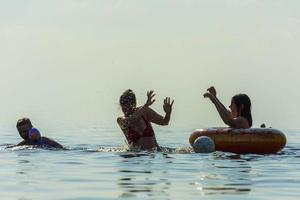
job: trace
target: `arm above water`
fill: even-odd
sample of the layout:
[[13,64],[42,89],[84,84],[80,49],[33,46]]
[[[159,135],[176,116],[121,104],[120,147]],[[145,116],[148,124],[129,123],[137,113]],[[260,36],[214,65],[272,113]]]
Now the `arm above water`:
[[63,148],[63,146],[57,142],[51,139],[46,137],[42,137],[43,141],[45,144],[55,148]]
[[127,117],[118,117],[117,120],[118,123],[121,128],[122,129],[126,129],[138,120],[146,113],[149,108],[155,101],[155,99],[153,99],[155,95],[153,91],[149,91],[148,93],[147,91],[147,101],[144,105],[140,107],[131,115]]
[[147,119],[148,117],[149,121],[154,123],[160,125],[164,126],[169,124],[170,119],[172,110],[172,105],[173,107],[174,99],[171,104],[171,100],[170,97],[168,97],[164,99],[164,101],[163,108],[165,112],[165,116],[164,117],[157,113],[153,110],[150,108],[148,108],[147,115]]
[[216,95],[216,91],[214,87],[209,87],[211,88],[207,89],[208,92],[204,94],[205,99],[206,98],[209,98],[214,104],[218,112],[224,123],[231,127],[232,128],[249,128],[248,121],[243,117],[241,117],[233,118],[230,112],[226,108],[219,100]]
[[211,88],[208,88],[206,93],[203,95],[205,98],[209,98],[215,106],[220,116],[224,123],[233,128],[239,128],[240,124],[240,119],[234,118],[233,118],[231,114],[226,108],[220,101],[217,97],[216,95],[216,91],[214,87],[209,87]]
[[23,141],[17,144],[16,146],[20,146],[29,145],[28,141],[24,140]]
[[218,97],[209,97],[212,102],[215,106],[220,116],[224,123],[230,126],[230,127],[234,127],[234,120],[230,113],[224,106],[217,98]]
[[138,120],[145,114],[148,107],[144,105],[144,106],[141,107],[137,109],[138,110],[133,113],[133,114],[128,117],[119,117],[117,118],[117,122],[122,129],[127,129],[129,127]]

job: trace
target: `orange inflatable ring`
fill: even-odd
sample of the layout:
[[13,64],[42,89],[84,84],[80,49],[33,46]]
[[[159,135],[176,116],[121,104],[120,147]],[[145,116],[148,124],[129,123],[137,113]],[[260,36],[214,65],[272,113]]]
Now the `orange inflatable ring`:
[[286,143],[286,138],[284,134],[280,131],[275,129],[267,128],[255,128],[243,129],[221,128],[209,128],[207,129],[198,129],[192,133],[189,139],[190,144],[193,145],[194,141],[201,136],[208,136],[214,141],[215,145],[215,150],[220,151],[237,153],[238,154],[272,154],[276,153],[285,147]]

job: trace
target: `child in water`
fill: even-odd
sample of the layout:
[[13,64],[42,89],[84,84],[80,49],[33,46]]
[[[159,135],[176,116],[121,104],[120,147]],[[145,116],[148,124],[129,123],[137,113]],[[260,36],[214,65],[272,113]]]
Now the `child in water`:
[[132,147],[136,147],[142,150],[147,150],[160,149],[158,144],[156,140],[155,134],[153,129],[151,123],[153,123],[164,126],[169,124],[173,103],[169,97],[165,98],[164,101],[163,108],[165,112],[165,116],[164,117],[160,115],[150,108],[150,107],[155,101],[154,97],[155,95],[153,91],[147,92],[147,99],[146,103],[142,106],[136,106],[136,98],[134,92],[128,88],[120,97],[120,105],[124,114],[122,117],[118,117],[117,121],[127,140],[128,144]]
[[221,103],[217,97],[217,95],[216,91],[214,87],[209,87],[211,88],[208,88],[206,93],[203,95],[205,98],[209,98],[215,106],[218,112],[224,123],[231,127],[232,128],[250,128],[252,125],[251,104],[250,98],[245,94],[238,94],[232,97],[231,101],[231,105],[229,106],[230,110],[230,111],[226,109],[224,105]]

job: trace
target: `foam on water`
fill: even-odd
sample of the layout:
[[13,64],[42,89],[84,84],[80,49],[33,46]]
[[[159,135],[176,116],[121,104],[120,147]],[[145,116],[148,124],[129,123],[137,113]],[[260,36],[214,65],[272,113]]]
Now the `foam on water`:
[[75,151],[96,152],[134,152],[155,153],[192,153],[194,152],[192,148],[190,147],[168,148],[170,147],[160,147],[160,150],[155,149],[151,150],[143,151],[138,148],[130,148],[126,145],[119,147],[105,147],[107,146],[101,147],[96,147],[92,148],[86,147],[72,147],[74,148],[67,147],[63,148],[65,149],[55,148],[50,148],[46,146],[44,147],[39,146],[35,145],[29,145],[19,146],[11,145],[3,144],[5,145],[0,145],[0,151],[9,150],[13,151],[32,150],[42,150],[71,151]]

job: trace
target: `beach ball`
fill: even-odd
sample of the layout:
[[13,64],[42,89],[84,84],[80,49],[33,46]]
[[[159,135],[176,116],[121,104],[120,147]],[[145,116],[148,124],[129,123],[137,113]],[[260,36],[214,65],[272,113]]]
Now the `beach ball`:
[[201,136],[199,137],[194,141],[193,146],[195,152],[198,153],[210,153],[215,151],[215,145],[213,141],[210,137],[205,136]]

